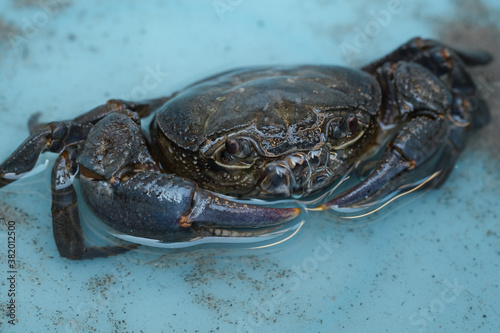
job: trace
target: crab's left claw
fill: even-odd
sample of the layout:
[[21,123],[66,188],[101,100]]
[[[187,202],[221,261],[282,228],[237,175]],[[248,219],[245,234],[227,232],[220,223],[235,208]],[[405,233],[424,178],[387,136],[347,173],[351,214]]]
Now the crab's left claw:
[[193,200],[193,207],[189,214],[182,218],[181,224],[185,225],[202,226],[206,228],[212,227],[233,229],[252,228],[263,228],[281,224],[293,219],[299,215],[301,210],[298,208],[275,208],[244,204],[232,201],[218,196],[206,190],[200,189],[196,190]]
[[200,237],[213,236],[221,237],[230,236],[253,236],[258,231],[284,223],[299,215],[300,208],[274,208],[251,205],[232,201],[200,188],[193,181],[171,174],[161,173],[148,151],[140,127],[125,115],[112,114],[97,123],[90,132],[82,152],[79,156],[80,179],[84,197],[92,211],[106,223],[115,229],[128,235],[168,242],[189,241]]
[[251,205],[231,201],[199,188],[191,181],[180,177],[154,172],[140,172],[123,181],[108,181],[87,177],[89,171],[83,171],[81,178],[83,192],[90,207],[97,216],[115,229],[128,235],[166,242],[177,242],[188,241],[204,237],[245,237],[257,235],[264,233],[271,227],[287,222],[300,214],[300,208],[274,208]]
[[442,170],[431,180],[434,186],[438,184],[445,179],[451,170],[458,155],[458,151],[451,142],[447,141],[448,133],[446,121],[440,116],[433,117],[427,116],[421,116],[413,119],[390,141],[376,168],[359,184],[335,197],[318,208],[323,209],[331,209],[347,207],[352,208],[357,208],[367,204],[371,204],[387,196],[404,185],[422,180],[430,175],[429,170]]

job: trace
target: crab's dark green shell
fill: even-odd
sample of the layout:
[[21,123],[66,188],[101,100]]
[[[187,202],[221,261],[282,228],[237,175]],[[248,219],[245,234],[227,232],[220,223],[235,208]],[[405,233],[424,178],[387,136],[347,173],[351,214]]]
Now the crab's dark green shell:
[[372,76],[362,71],[336,66],[282,66],[243,69],[235,70],[212,77],[192,85],[165,104],[158,113],[158,127],[167,138],[182,148],[191,151],[202,149],[219,138],[236,133],[241,136],[252,138],[263,155],[270,157],[286,154],[298,150],[310,150],[322,146],[327,139],[327,121],[336,113],[349,110],[373,116],[378,112],[381,97],[380,88]]

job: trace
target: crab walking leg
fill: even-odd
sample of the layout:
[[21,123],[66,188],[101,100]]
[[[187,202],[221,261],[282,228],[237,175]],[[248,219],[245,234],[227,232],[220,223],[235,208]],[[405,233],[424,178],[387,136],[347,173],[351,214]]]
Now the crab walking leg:
[[438,45],[414,57],[412,61],[428,69],[443,81],[449,88],[453,96],[452,106],[450,114],[454,122],[460,126],[464,127],[470,124],[475,127],[480,127],[488,123],[490,118],[489,113],[489,109],[486,103],[477,93],[477,88],[474,79],[467,69],[465,65],[486,65],[491,59],[487,53],[484,53],[484,62],[480,62],[478,58],[476,62],[472,62],[473,52],[466,63],[461,53],[446,47]]
[[420,116],[413,119],[390,141],[384,154],[380,159],[377,167],[359,184],[335,197],[330,201],[319,207],[324,210],[334,207],[347,207],[375,200],[389,194],[410,180],[417,181],[426,176],[422,171],[429,164],[436,162],[443,165],[444,173],[446,173],[449,167],[448,163],[454,164],[457,153],[452,156],[447,153],[441,155],[437,162],[432,158],[442,150],[448,152],[451,144],[447,142],[447,125],[442,116],[431,117],[427,116]]
[[174,96],[175,94],[171,96],[138,103],[129,101],[117,100],[110,100],[105,104],[98,107],[70,121],[52,122],[44,124],[38,123],[39,114],[35,114],[29,119],[28,124],[30,132],[30,136],[20,145],[16,151],[0,165],[0,188],[7,185],[20,178],[26,173],[32,170],[36,163],[40,154],[45,151],[56,152],[62,151],[64,147],[76,144],[82,142],[86,137],[91,127],[96,123],[105,117],[113,113],[120,113],[128,116],[138,123],[140,122],[139,118],[147,116]]
[[486,52],[480,51],[468,51],[454,50],[439,42],[429,39],[424,39],[417,37],[410,40],[387,55],[362,67],[362,70],[374,74],[384,63],[402,61],[400,60],[409,61],[414,61],[424,53],[437,47],[441,49],[445,48],[451,50],[456,53],[463,63],[468,66],[472,66],[485,65],[492,61],[491,55]]
[[401,61],[406,61],[421,65],[443,80],[448,86],[453,95],[452,109],[450,115],[455,123],[461,126],[467,126],[470,124],[475,127],[480,127],[488,123],[489,119],[489,109],[486,103],[477,93],[477,88],[474,79],[467,69],[467,66],[475,66],[486,65],[492,61],[492,56],[486,52],[480,51],[463,51],[453,49],[439,42],[428,39],[414,38],[404,44],[388,55],[363,67],[362,70],[374,75],[380,73],[380,69],[389,64],[394,64]]
[[70,147],[61,154],[56,161],[53,168],[51,180],[52,186],[52,205],[51,209],[52,213],[53,232],[56,245],[61,256],[73,260],[106,257],[123,253],[137,247],[135,244],[121,246],[89,247],[85,245],[83,232],[80,223],[76,193],[73,184],[73,179],[77,170],[77,166],[75,161],[76,150]]
[[92,125],[77,124],[70,122],[52,122],[47,124],[37,127],[25,141],[20,145],[16,151],[0,165],[0,188],[9,184],[20,178],[25,174],[33,169],[41,153],[45,151],[56,152],[60,152],[66,146],[74,145],[84,141]]
[[94,124],[108,115],[117,112],[122,113],[127,110],[137,113],[140,118],[146,117],[156,110],[156,109],[175,96],[175,94],[171,96],[140,102],[127,101],[115,99],[110,100],[105,104],[99,106],[76,118],[72,121],[79,123],[92,123]]

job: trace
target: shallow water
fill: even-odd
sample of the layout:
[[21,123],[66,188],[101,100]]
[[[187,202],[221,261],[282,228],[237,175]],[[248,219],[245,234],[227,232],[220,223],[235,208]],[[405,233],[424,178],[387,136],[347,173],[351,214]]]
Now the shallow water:
[[[8,288],[7,224],[0,224],[0,331],[85,332],[92,330],[107,332],[262,332],[401,331],[405,332],[472,331],[495,332],[500,325],[498,272],[500,262],[499,191],[499,109],[500,69],[497,61],[489,67],[475,72],[481,95],[487,97],[492,109],[492,123],[474,134],[447,182],[440,189],[418,194],[379,213],[377,219],[348,222],[322,212],[310,212],[306,222],[291,238],[274,246],[209,244],[187,249],[142,248],[118,257],[79,262],[59,258],[52,234],[50,218],[50,167],[35,176],[21,180],[0,190],[0,218],[16,222],[16,325],[8,324]],[[336,64],[357,66],[385,54],[415,35],[443,40],[452,45],[482,47],[500,56],[499,3],[495,1],[349,1],[240,1],[219,0],[162,2],[106,1],[0,0],[0,111],[2,115],[0,160],[4,160],[28,134],[26,123],[31,113],[42,112],[42,121],[71,118],[112,98],[137,99],[166,95],[201,78],[234,67],[268,64]],[[83,226],[90,242],[104,245],[112,236],[103,236],[89,223]]]

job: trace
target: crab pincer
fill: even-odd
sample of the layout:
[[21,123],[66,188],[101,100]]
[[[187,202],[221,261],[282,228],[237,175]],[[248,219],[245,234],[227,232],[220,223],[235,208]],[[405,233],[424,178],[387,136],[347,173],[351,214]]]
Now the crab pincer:
[[283,223],[296,217],[301,211],[296,208],[271,208],[244,204],[231,201],[199,188],[191,181],[175,176],[152,172],[140,172],[127,179],[119,184],[81,177],[82,185],[85,191],[92,190],[95,195],[86,198],[95,214],[115,229],[126,234],[168,242],[188,241],[199,237],[212,236],[220,237],[229,236],[235,237],[242,236],[252,236],[254,230],[271,227]]
[[[443,165],[444,161],[448,163],[456,154],[452,156],[446,154],[453,151],[453,147],[447,140],[447,131],[446,124],[442,117],[436,116],[435,118],[429,117],[417,117],[409,122],[388,144],[386,150],[378,162],[377,166],[362,182],[338,195],[328,202],[319,207],[323,209],[349,207],[354,207],[382,199],[394,193],[402,186],[419,180],[429,175],[429,170],[437,170],[435,174],[429,179],[435,182],[447,176],[449,165]],[[445,170],[440,170],[440,167],[445,167]]]

